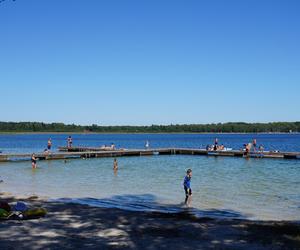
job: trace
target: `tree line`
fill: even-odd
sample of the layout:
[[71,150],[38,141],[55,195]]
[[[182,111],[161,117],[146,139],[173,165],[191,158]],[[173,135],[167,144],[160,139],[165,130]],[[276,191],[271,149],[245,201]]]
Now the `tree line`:
[[230,122],[226,123],[200,124],[182,124],[139,126],[102,126],[94,124],[87,126],[77,125],[73,124],[55,123],[31,122],[0,122],[0,132],[73,132],[81,132],[85,133],[89,132],[104,133],[277,133],[281,132],[285,133],[292,132],[300,132],[300,122],[282,122],[260,123]]

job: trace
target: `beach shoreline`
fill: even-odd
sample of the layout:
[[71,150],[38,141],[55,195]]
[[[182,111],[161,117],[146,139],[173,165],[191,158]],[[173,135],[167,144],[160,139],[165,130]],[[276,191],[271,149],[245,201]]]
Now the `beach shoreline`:
[[75,249],[79,248],[92,249],[211,249],[300,249],[300,222],[274,221],[254,221],[243,219],[219,219],[206,217],[198,218],[186,212],[174,213],[148,212],[135,212],[118,209],[94,207],[82,204],[50,201],[37,197],[15,197],[7,193],[0,193],[0,200],[11,204],[17,201],[23,201],[31,207],[45,207],[48,212],[45,217],[29,220],[0,220],[0,249]]

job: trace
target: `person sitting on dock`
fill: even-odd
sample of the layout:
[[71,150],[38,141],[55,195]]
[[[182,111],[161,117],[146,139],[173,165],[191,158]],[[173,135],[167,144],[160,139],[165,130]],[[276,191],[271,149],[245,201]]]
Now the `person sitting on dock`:
[[31,157],[32,167],[34,169],[37,167],[35,154],[33,153]]
[[72,138],[70,135],[67,139],[67,147],[70,148],[72,147]]
[[262,153],[264,150],[264,148],[261,144],[259,147],[259,151]]
[[148,139],[145,143],[145,149],[149,149],[150,145]]
[[44,148],[44,153],[45,155],[49,155],[50,150],[49,152],[48,148],[46,148],[45,150]]
[[99,148],[102,150],[107,151],[116,150],[114,143],[112,143],[111,146],[105,145],[103,145]]
[[192,195],[191,182],[192,174],[192,170],[190,169],[188,169],[186,173],[186,175],[184,179],[183,186],[184,184],[185,198],[185,204],[188,205],[189,205],[191,200],[190,199]]

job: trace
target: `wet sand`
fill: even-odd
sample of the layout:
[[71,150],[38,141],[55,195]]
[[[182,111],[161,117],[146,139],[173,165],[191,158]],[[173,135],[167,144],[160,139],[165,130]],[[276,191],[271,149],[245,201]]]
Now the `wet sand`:
[[300,222],[284,222],[237,220],[227,219],[197,218],[185,212],[174,214],[166,213],[134,212],[117,209],[109,209],[71,203],[50,202],[37,197],[22,199],[1,194],[0,200],[9,202],[24,201],[31,206],[42,206],[48,210],[48,214],[42,218],[27,220],[0,220],[0,249],[122,249],[250,249],[300,249]]

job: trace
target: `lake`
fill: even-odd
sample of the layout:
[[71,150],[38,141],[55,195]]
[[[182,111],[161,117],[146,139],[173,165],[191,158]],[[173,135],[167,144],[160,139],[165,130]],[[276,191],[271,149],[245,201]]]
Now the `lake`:
[[[113,158],[78,159],[65,162],[61,160],[38,162],[38,169],[32,171],[30,162],[20,162],[0,163],[0,175],[4,182],[0,184],[0,190],[19,195],[38,195],[66,201],[73,201],[103,207],[114,207],[131,210],[176,212],[183,209],[184,194],[182,183],[187,168],[193,168],[192,186],[193,192],[192,206],[189,210],[199,216],[208,216],[270,220],[300,220],[300,160],[274,159],[251,159],[223,157],[169,155],[159,156],[130,157],[118,157],[119,171],[115,174],[112,169],[113,165]],[[150,147],[178,147],[203,148],[208,144],[212,144],[216,136],[219,140],[219,144],[236,149],[242,148],[243,144],[251,141],[256,138],[258,145],[263,145],[266,150],[295,151],[300,151],[300,135],[296,134],[22,134],[8,135],[2,134],[0,138],[0,149],[3,153],[16,152],[40,152],[46,148],[48,138],[52,139],[54,151],[59,146],[66,146],[66,137],[72,135],[74,146],[97,146],[114,144],[119,148],[143,148],[146,140],[150,141]]]

